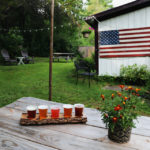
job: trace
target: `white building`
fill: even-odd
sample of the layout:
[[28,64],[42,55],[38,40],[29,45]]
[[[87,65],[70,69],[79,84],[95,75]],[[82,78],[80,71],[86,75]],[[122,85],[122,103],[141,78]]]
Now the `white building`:
[[136,64],[141,65],[146,64],[150,69],[150,0],[136,0],[136,1],[117,7],[108,10],[88,17],[86,18],[86,22],[90,25],[95,29],[95,45],[96,63],[97,67],[98,75],[107,75],[118,76],[120,73],[120,69],[121,65],[126,66]]

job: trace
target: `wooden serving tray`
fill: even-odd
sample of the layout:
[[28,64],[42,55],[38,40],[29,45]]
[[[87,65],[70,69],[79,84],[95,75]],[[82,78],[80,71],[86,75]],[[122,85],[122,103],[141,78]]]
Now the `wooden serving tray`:
[[39,114],[36,114],[36,118],[32,119],[28,119],[27,117],[27,113],[22,113],[22,115],[20,121],[20,125],[37,125],[52,124],[73,124],[82,123],[86,123],[87,121],[87,117],[85,116],[79,117],[75,117],[74,115],[70,118],[65,118],[63,114],[61,114],[60,113],[59,118],[51,118],[51,114],[48,114],[47,118],[45,119],[41,119],[39,118]]

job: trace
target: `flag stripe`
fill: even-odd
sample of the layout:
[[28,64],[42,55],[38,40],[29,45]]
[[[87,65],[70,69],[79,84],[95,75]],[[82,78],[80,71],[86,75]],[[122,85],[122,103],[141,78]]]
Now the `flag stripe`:
[[101,51],[100,54],[105,53],[116,53],[129,52],[138,52],[136,53],[141,52],[150,52],[150,48],[149,50],[129,50],[115,51]]
[[138,43],[150,43],[150,41],[132,41],[130,42],[120,42],[120,44],[125,44]]
[[[150,54],[150,52],[137,52],[139,53],[135,52],[126,52],[122,53],[117,53],[117,55],[125,55],[138,54]],[[101,56],[106,56],[109,55],[105,53],[102,53]],[[109,53],[109,54],[110,55],[114,55],[114,53]]]
[[127,35],[131,35],[144,34],[150,34],[150,32],[136,32],[134,33],[124,33],[120,34],[120,36]]
[[150,38],[145,38],[147,39],[135,39],[129,40],[131,39],[127,40],[120,40],[120,42],[130,42],[134,41],[132,42],[137,41],[150,41]]
[[136,47],[146,45],[150,45],[149,43],[143,43],[145,44],[141,43],[139,43],[133,44],[135,43],[131,43],[129,44],[123,44],[109,45],[104,45],[100,46],[100,48],[104,48],[103,47],[107,49],[107,48],[110,49],[110,47],[119,47],[122,46],[120,47],[129,46],[138,46]]
[[119,35],[119,38],[124,38],[135,37],[139,37],[150,36],[150,33],[149,35],[143,34],[138,34],[134,35],[122,35],[124,36]]
[[118,31],[126,31],[139,30],[143,30],[150,29],[150,27],[145,27],[141,28],[136,28],[124,29]]
[[135,55],[131,54],[133,55],[121,55],[123,56],[117,55],[110,55],[104,56],[100,56],[100,58],[109,58],[122,57],[141,57],[150,56],[150,54],[133,54]]
[[141,45],[137,46],[125,46],[113,47],[102,47],[99,49],[109,49],[107,48],[112,49],[119,49],[122,48],[120,49],[125,48],[131,48],[142,47],[140,48],[145,47],[150,47],[150,45]]
[[136,39],[141,39],[150,38],[150,36],[145,36],[141,37],[137,36],[139,37],[132,37],[120,38],[120,40],[130,40],[133,39],[131,40]]
[[146,47],[148,48],[141,48],[143,49],[139,48],[131,48],[117,49],[112,49],[114,50],[110,49],[105,49],[99,51],[101,52],[114,51],[122,51],[135,50],[139,51],[140,50],[149,50],[150,48],[150,47]]
[[119,31],[120,34],[128,33],[132,33],[145,32],[150,32],[150,29],[146,29],[148,30],[139,30],[127,31]]

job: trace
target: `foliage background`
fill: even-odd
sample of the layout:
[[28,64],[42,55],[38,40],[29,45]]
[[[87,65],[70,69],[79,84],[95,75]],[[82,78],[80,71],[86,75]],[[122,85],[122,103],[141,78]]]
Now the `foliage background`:
[[[50,32],[45,28],[50,28],[50,0],[22,0],[24,1],[17,0],[13,1],[9,0],[0,0],[0,29],[6,29],[4,30],[0,30],[0,45],[0,49],[6,48],[12,55],[19,55],[18,50],[18,46],[21,44],[24,48],[28,50],[30,55],[39,56],[49,56],[49,50]],[[59,0],[55,2],[55,6],[54,27],[55,25],[54,34],[54,52],[77,52],[78,46],[82,45],[89,46],[94,44],[94,31],[90,36],[88,40],[83,38],[81,33],[84,28],[85,24],[84,20],[79,19],[79,17],[72,15],[71,12],[80,16],[87,16],[97,12],[95,11],[99,12],[108,8],[109,0],[97,0],[97,3],[95,0],[87,0],[87,6],[85,7],[82,0]],[[23,30],[27,30],[29,29],[44,29],[46,30],[35,32],[37,31],[33,31],[23,32]],[[11,32],[13,35],[13,39],[16,39],[14,46],[10,40],[12,37]],[[13,33],[10,31],[15,29],[21,30],[18,32]],[[58,1],[61,5],[59,8]],[[15,53],[13,49],[17,49]],[[96,2],[96,6],[94,3]],[[67,11],[64,10],[67,9]]]

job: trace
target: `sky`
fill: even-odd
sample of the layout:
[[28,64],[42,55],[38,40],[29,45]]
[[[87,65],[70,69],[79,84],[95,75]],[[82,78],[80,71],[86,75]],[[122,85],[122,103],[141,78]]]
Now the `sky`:
[[114,7],[116,7],[130,2],[134,1],[136,0],[113,0],[113,2],[112,2]]
[[[116,7],[130,2],[134,1],[136,0],[113,0],[113,2],[112,2],[114,7]],[[86,2],[86,0],[83,0],[83,2]]]

